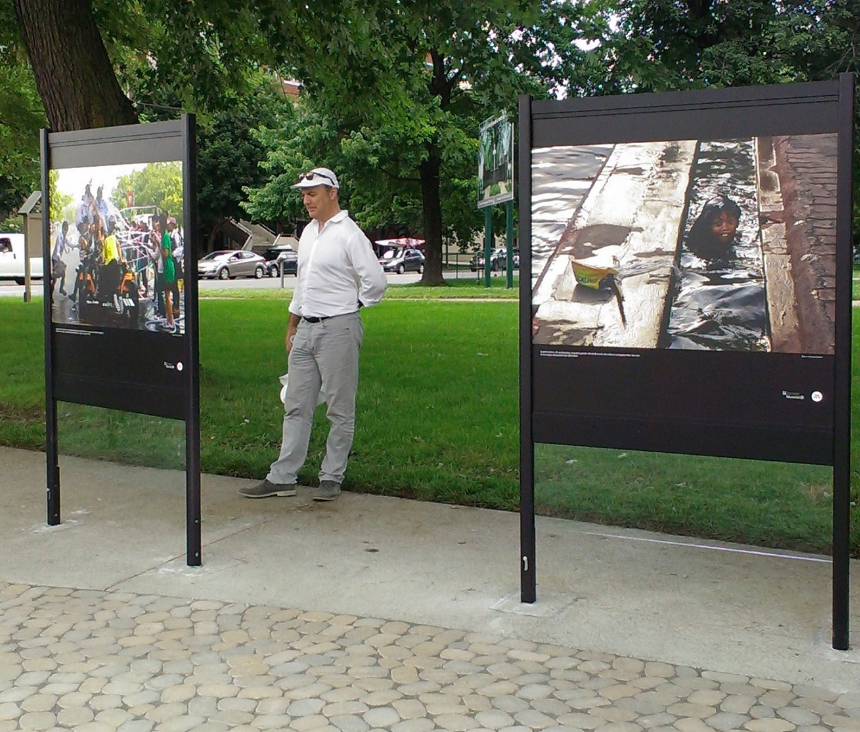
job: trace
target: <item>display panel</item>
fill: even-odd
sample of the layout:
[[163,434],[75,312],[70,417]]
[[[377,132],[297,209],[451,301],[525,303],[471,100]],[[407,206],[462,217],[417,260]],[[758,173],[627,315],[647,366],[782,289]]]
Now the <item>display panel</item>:
[[184,278],[188,270],[184,246],[189,204],[186,194],[188,152],[181,121],[48,135],[49,179],[46,195],[50,202],[49,247],[51,277],[45,288],[50,305],[53,382],[56,399],[180,419],[186,417],[189,356],[186,323],[187,298]]
[[527,168],[528,181],[519,187],[532,193],[521,214],[530,243],[528,374],[530,378],[533,438],[542,442],[831,464],[834,450],[835,358],[839,352],[837,317],[837,260],[850,262],[850,236],[837,239],[838,220],[850,215],[850,208],[836,203],[840,186],[850,185],[850,171],[840,166],[839,91],[836,82],[689,93],[533,103]]
[[504,114],[499,117],[486,120],[481,126],[479,132],[480,138],[478,180],[478,207],[482,208],[514,199],[513,149],[514,141],[513,125]]

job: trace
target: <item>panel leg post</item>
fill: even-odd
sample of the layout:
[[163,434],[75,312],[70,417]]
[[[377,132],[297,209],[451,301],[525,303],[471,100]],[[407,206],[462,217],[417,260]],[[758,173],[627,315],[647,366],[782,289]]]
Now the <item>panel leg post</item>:
[[186,338],[189,342],[188,361],[191,365],[188,381],[188,401],[185,425],[186,434],[186,526],[187,566],[195,567],[202,565],[201,492],[200,429],[199,416],[199,362],[196,346],[197,320],[196,306],[197,302],[196,281],[192,279],[193,300],[186,289],[186,323],[193,322],[194,331],[186,331]]
[[836,465],[834,472],[833,534],[832,595],[832,648],[844,651],[849,649],[849,614],[850,522],[849,473]]
[[834,379],[834,425],[832,571],[832,647],[837,650],[849,650],[849,635],[850,595],[849,586],[850,552],[851,368],[852,334],[852,265],[851,226],[853,187],[851,174],[854,132],[854,74],[843,74],[839,76],[840,98],[840,117],[838,141],[838,162],[839,178],[837,194],[837,229],[836,352],[841,356],[836,359]]
[[[53,386],[51,374],[51,352],[49,349],[46,361],[46,452],[47,486],[46,490],[47,508],[47,514],[46,518],[48,526],[55,526],[61,524],[60,511],[60,478],[57,415],[56,403],[53,396]],[[51,331],[50,321],[46,321],[46,348],[50,349]],[[45,308],[50,308],[50,302]]]
[[187,566],[202,566],[202,542],[199,473],[197,475],[196,487],[191,485],[194,477],[192,470],[187,469],[186,475],[187,487],[186,503],[187,511],[186,521],[187,537]]
[[[45,395],[46,437],[46,481],[47,525],[52,526],[60,525],[60,481],[57,412],[54,388],[52,321],[52,295],[50,265],[46,263],[43,275],[43,319]],[[50,154],[47,129],[41,129],[40,136],[42,188],[42,247],[43,261],[50,264],[50,188],[49,184]],[[29,301],[30,285],[29,265],[30,257],[29,247],[25,246],[25,266],[26,270],[25,301]]]
[[521,547],[520,565],[521,577],[521,603],[536,603],[536,582],[535,559],[536,547],[535,528],[534,493],[534,446],[530,439],[528,445],[521,445],[520,525]]
[[[201,477],[199,427],[199,403],[196,398],[196,389],[197,383],[196,378],[192,381],[191,402],[189,412],[185,423],[186,427],[186,532],[187,566],[194,567],[201,566],[202,562],[201,495]],[[198,364],[194,364],[195,371]],[[186,338],[191,337],[186,333]]]
[[850,583],[850,449],[847,437],[850,433],[850,424],[837,435],[833,476],[833,511],[832,550],[832,647],[836,650],[849,651]]
[[513,212],[513,200],[506,201],[506,250],[507,254],[506,277],[506,289],[513,289],[513,221],[514,217]]
[[[48,462],[47,511],[47,515],[46,519],[49,526],[55,526],[61,524],[60,513],[60,470],[58,465],[52,461],[49,455]],[[56,449],[53,454],[56,456]]]
[[485,226],[484,249],[484,283],[486,288],[491,287],[491,264],[492,242],[492,206],[485,206]]

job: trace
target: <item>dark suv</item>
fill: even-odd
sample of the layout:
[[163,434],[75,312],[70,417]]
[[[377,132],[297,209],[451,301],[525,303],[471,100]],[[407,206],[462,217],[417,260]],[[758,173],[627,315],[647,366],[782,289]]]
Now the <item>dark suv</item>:
[[297,272],[297,266],[298,254],[291,247],[284,246],[280,247],[272,247],[267,249],[264,256],[267,261],[266,267],[267,273],[270,277],[280,276],[280,267],[283,267],[284,274],[291,274],[295,275]]
[[415,271],[423,274],[425,259],[424,254],[419,250],[411,248],[404,248],[399,250],[391,250],[384,255],[379,261],[385,271],[401,274],[407,271]]
[[[502,271],[506,269],[507,263],[507,256],[505,247],[497,247],[492,250],[490,258],[490,267],[491,271]],[[483,252],[478,252],[472,258],[470,262],[470,270],[473,272],[484,270],[484,259]],[[519,269],[519,253],[516,248],[513,252],[513,269]]]

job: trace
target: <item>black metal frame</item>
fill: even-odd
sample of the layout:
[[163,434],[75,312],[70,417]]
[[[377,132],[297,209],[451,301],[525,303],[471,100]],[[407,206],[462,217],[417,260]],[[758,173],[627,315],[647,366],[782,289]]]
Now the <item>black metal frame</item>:
[[519,234],[520,268],[519,291],[520,310],[519,334],[520,348],[519,363],[520,385],[520,523],[521,546],[520,559],[521,583],[521,599],[523,603],[534,603],[536,599],[536,549],[534,495],[534,440],[532,430],[532,395],[533,391],[532,368],[532,351],[531,212],[532,184],[531,170],[532,130],[532,98],[522,95],[519,99],[519,151],[518,155],[519,185]]
[[[57,399],[63,399],[78,403],[185,420],[186,437],[186,518],[187,562],[189,566],[200,566],[201,560],[199,369],[197,275],[194,247],[197,238],[196,177],[196,124],[194,115],[184,115],[179,121],[58,133],[41,130],[41,143],[43,227],[43,255],[46,271],[43,279],[46,411],[47,493],[47,523],[52,526],[60,523],[60,477],[57,432]],[[159,390],[159,384],[145,383],[113,385],[76,383],[76,373],[63,369],[63,350],[58,348],[58,334],[52,319],[52,292],[50,272],[50,196],[49,173],[53,169],[115,164],[159,162],[181,160],[183,164],[183,210],[186,238],[184,257],[185,283],[185,334],[180,338],[152,340],[147,333],[145,346],[137,349],[148,357],[173,361],[173,386]],[[105,328],[98,334],[123,347],[134,347],[136,336],[142,332]],[[141,394],[155,395],[153,401],[142,410],[136,399]],[[159,342],[164,350],[153,349]]]
[[835,409],[834,413],[833,494],[832,573],[832,612],[833,616],[832,645],[836,650],[849,650],[850,500],[851,398],[852,286],[852,252],[851,241],[853,190],[852,161],[855,78],[853,74],[841,74],[839,80],[839,97],[840,101],[838,138],[837,251],[836,340],[838,357],[835,363],[834,375]]
[[197,172],[196,119],[194,115],[182,115],[183,146],[185,151],[183,170],[183,201],[186,238],[184,253],[185,322],[185,361],[191,367],[186,370],[186,530],[187,566],[200,566],[202,562],[200,431],[199,348],[198,284],[196,259],[197,223]]
[[[851,336],[851,234],[854,74],[842,74],[838,81],[759,87],[538,102],[524,96],[519,99],[520,324],[521,589],[523,603],[536,601],[534,500],[534,441],[696,454],[707,454],[773,460],[791,460],[792,451],[801,456],[793,461],[833,465],[834,488],[833,525],[833,648],[847,650],[849,643],[849,565]],[[726,436],[716,448],[702,446],[700,416],[690,419],[689,430],[678,437],[654,437],[662,415],[614,416],[579,412],[555,415],[535,412],[535,348],[532,335],[531,216],[531,150],[548,146],[654,141],[680,139],[728,139],[748,134],[753,120],[756,135],[838,133],[837,275],[835,355],[820,368],[807,364],[801,367],[785,357],[779,362],[786,372],[803,367],[816,379],[831,379],[833,401],[832,424],[799,426],[785,421],[784,412],[762,430],[761,425],[726,419]],[[672,352],[699,370],[701,354]],[[731,355],[720,364],[730,363],[740,374],[750,362],[733,361]],[[640,363],[664,357],[640,351]],[[672,121],[671,127],[684,133],[667,132],[667,119]],[[780,109],[780,115],[767,114],[768,109]]]
[[54,359],[52,319],[52,279],[50,269],[51,257],[49,191],[50,150],[48,129],[41,129],[40,134],[41,158],[42,207],[43,281],[43,302],[46,408],[47,517],[48,526],[60,525],[60,477],[57,432],[57,412],[54,391]]

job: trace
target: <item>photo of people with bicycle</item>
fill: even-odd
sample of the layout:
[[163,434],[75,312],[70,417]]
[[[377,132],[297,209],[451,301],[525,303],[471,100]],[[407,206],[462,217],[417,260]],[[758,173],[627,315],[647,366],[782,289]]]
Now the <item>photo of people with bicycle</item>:
[[51,172],[51,273],[52,319],[56,325],[76,324],[178,334],[184,333],[184,291],[183,272],[184,240],[182,222],[182,166],[180,161],[66,169]]

